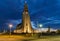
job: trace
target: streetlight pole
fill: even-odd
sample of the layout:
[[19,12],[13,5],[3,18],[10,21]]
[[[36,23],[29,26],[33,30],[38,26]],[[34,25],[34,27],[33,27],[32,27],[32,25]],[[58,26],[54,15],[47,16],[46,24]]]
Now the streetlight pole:
[[9,24],[9,27],[10,31],[9,36],[11,36],[11,28],[14,26],[11,24]]
[[10,29],[10,37],[11,35],[11,27]]
[[42,35],[42,29],[43,25],[42,24],[38,25],[40,26],[41,32],[41,37]]

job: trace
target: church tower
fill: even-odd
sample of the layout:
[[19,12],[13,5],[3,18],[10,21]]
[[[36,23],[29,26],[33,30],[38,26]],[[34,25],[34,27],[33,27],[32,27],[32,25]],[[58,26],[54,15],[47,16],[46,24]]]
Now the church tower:
[[24,11],[23,9],[22,19],[22,23],[17,26],[15,32],[18,33],[33,33],[33,29],[31,25],[30,16],[29,17],[28,7],[26,2],[25,0]]
[[29,15],[27,3],[25,1],[24,9],[22,17],[23,19],[22,18],[22,23],[23,27],[22,27],[24,31],[24,33],[32,33],[33,31],[31,24],[30,17]]

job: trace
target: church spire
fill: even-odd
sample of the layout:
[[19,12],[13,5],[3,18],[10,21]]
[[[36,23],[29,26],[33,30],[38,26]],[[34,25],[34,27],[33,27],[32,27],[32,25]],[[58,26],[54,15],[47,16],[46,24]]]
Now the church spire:
[[24,11],[27,12],[28,10],[27,1],[25,1],[24,6]]
[[25,0],[25,4],[26,3],[28,2]]

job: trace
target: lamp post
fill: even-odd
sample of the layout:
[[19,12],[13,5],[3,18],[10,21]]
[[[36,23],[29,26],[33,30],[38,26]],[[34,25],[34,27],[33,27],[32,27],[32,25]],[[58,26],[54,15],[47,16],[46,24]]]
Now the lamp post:
[[41,28],[44,26],[41,24],[38,26],[40,27],[41,31],[41,37],[42,35],[42,29]]
[[11,35],[11,29],[13,26],[14,25],[10,24],[9,25],[10,32],[9,35]]

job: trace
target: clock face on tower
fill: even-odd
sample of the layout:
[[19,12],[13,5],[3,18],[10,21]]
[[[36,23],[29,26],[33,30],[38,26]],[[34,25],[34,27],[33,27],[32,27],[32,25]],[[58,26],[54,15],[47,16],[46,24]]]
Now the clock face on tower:
[[28,14],[28,12],[25,13]]
[[23,14],[28,14],[28,12],[23,12]]

